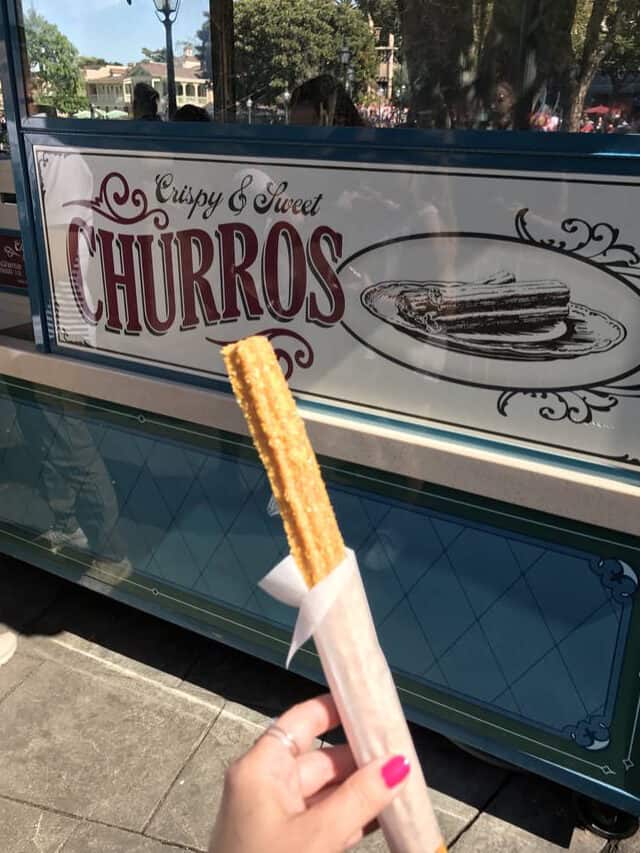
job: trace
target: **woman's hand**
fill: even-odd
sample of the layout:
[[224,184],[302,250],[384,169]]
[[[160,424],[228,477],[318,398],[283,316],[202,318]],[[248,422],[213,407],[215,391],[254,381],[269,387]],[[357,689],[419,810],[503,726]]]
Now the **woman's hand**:
[[[410,769],[404,757],[396,756],[374,761],[357,771],[348,745],[314,750],[314,740],[339,724],[339,717],[332,697],[325,695],[293,707],[276,722],[279,731],[265,732],[248,752],[231,766],[226,774],[223,798],[212,837],[210,853],[340,853],[361,840],[365,828],[394,799]],[[288,744],[285,732],[293,741]]]

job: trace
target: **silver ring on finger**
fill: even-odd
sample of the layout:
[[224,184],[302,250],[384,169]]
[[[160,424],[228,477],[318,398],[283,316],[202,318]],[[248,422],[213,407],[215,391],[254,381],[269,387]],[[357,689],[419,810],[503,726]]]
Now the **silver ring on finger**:
[[270,736],[275,738],[286,747],[294,758],[296,758],[300,755],[301,751],[293,736],[276,724],[273,724],[265,731],[263,736]]

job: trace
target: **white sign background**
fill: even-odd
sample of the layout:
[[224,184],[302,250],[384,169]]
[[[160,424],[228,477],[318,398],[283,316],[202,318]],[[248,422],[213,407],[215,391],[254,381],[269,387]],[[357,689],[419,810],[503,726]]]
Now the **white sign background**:
[[[225,376],[218,343],[271,329],[275,346],[288,352],[292,367],[290,386],[302,396],[371,410],[402,421],[425,422],[590,455],[598,462],[635,468],[640,452],[639,410],[640,352],[640,263],[634,247],[640,247],[636,194],[640,181],[613,177],[366,165],[332,162],[235,159],[196,155],[86,150],[37,145],[34,149],[40,186],[57,346],[70,352],[90,348],[125,359],[206,376]],[[179,320],[165,335],[113,333],[83,320],[72,295],[67,254],[67,233],[73,217],[121,234],[159,234],[150,215],[141,221],[113,224],[105,198],[98,202],[105,177],[115,172],[125,178],[131,191],[141,190],[150,210],[166,210],[169,231],[200,227],[212,234],[220,223],[241,222],[253,228],[261,247],[275,221],[291,221],[306,244],[314,229],[324,224],[343,236],[342,258],[335,264],[346,301],[343,321],[327,328],[307,322],[304,311],[286,324],[268,317],[180,330]],[[516,282],[559,280],[571,289],[571,302],[590,317],[598,348],[546,352],[545,346],[525,358],[469,352],[411,335],[366,309],[363,293],[380,282],[480,281],[499,272],[511,272]],[[219,194],[220,204],[205,221],[199,208],[189,217],[190,205],[158,201],[155,178],[171,172],[175,186]],[[251,204],[257,194],[284,181],[288,197],[310,200],[322,195],[313,215],[257,213]],[[93,304],[104,297],[100,259],[84,250],[80,266]],[[240,213],[229,208],[229,200],[244,182],[247,204]],[[138,211],[131,196],[123,207],[132,221]],[[260,258],[252,271],[260,290]],[[282,250],[279,265],[285,282],[285,254]],[[161,260],[155,258],[154,273],[162,277]],[[211,285],[216,288],[214,264]]]

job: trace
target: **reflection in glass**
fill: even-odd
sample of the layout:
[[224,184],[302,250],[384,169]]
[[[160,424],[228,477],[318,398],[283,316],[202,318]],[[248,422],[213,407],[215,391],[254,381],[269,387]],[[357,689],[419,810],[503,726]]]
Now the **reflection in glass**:
[[[154,0],[157,15],[165,29],[165,53],[167,76],[168,117],[173,118],[177,109],[176,92],[176,74],[173,43],[173,26],[177,19],[180,10],[181,0]],[[127,0],[130,5],[132,0]]]
[[118,582],[131,575],[132,567],[126,553],[126,546],[117,529],[120,512],[119,502],[110,476],[88,423],[85,418],[64,409],[60,412],[45,405],[30,406],[18,404],[15,408],[16,426],[31,455],[33,464],[39,471],[38,485],[41,497],[50,514],[38,541],[54,552],[70,549],[90,554],[95,566],[110,573],[112,582]]
[[[142,82],[158,92],[158,115],[166,121],[185,105],[204,109],[217,121],[259,124],[327,124],[310,107],[293,110],[294,92],[310,81],[330,76],[352,102],[361,121],[341,120],[335,123],[393,127],[634,133],[640,111],[640,8],[631,0],[521,0],[452,0],[444,5],[440,0],[207,0],[129,0],[125,3],[60,4],[54,0],[33,0],[24,14],[25,66],[29,80],[28,98],[31,115],[112,119],[134,117],[133,90]],[[200,112],[185,111],[179,120],[199,120]],[[157,17],[165,28],[164,47]]]
[[331,126],[335,125],[348,126],[361,126],[365,124],[343,85],[339,83],[329,75],[321,75],[307,81],[296,87],[290,97],[290,106],[289,111],[291,123],[303,125]]
[[135,85],[133,92],[133,117],[137,119],[157,121],[161,119],[158,115],[158,103],[160,96],[157,90],[145,82],[140,82]]
[[181,8],[177,0],[131,0],[131,4],[117,3],[60,4],[54,0],[30,0],[29,4],[23,3],[22,32],[28,111],[31,116],[90,119],[152,118],[148,100],[141,116],[136,114],[134,95],[137,84],[144,84],[157,92],[158,118],[167,119],[186,103],[212,110],[213,90],[210,75],[210,59],[206,53],[201,30],[209,5],[207,0],[191,0]]

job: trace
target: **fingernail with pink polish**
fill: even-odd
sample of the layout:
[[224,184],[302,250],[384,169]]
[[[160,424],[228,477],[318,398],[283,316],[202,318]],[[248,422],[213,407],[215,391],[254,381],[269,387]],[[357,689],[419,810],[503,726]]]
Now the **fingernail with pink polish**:
[[381,773],[385,783],[388,788],[394,788],[406,778],[410,771],[410,765],[408,761],[405,757],[400,755],[389,760],[381,769]]

